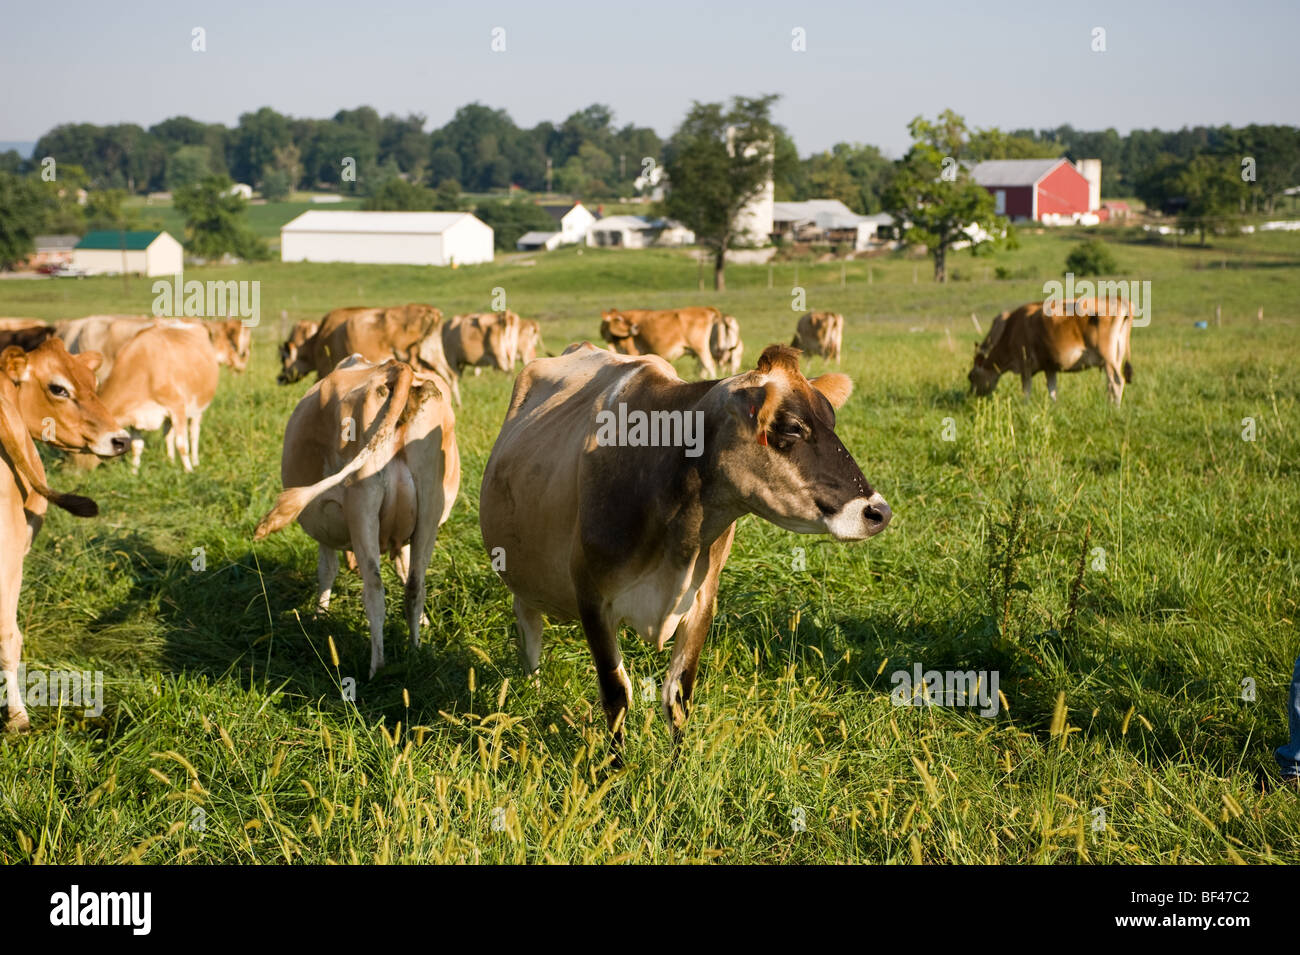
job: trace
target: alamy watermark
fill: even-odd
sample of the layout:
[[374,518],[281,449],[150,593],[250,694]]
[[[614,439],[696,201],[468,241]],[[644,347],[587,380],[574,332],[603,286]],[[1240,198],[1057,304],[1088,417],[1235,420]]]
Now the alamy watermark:
[[1151,280],[1076,280],[1073,272],[1066,272],[1065,281],[1051,280],[1043,284],[1044,301],[1051,303],[1053,315],[1075,315],[1077,300],[1089,300],[1096,304],[1104,304],[1108,313],[1116,314],[1123,308],[1127,309],[1134,327],[1147,327],[1151,320]]
[[895,685],[890,697],[895,706],[921,706],[938,705],[950,707],[979,707],[979,716],[995,717],[1000,710],[999,671],[922,670],[922,663],[914,663],[913,671],[897,670],[891,674],[890,681]]
[[[28,709],[40,707],[79,707],[87,717],[98,717],[104,712],[103,675],[102,671],[48,670],[28,670],[25,664],[20,663],[17,672],[17,691]],[[0,699],[6,699],[10,688],[7,675],[0,673]]]
[[196,280],[184,281],[182,272],[171,278],[153,282],[152,291],[155,297],[152,304],[152,315],[158,318],[224,318],[239,317],[245,327],[256,327],[260,321],[260,280],[222,281],[210,280],[205,283]]
[[608,409],[599,411],[596,416],[597,429],[596,441],[599,446],[640,447],[682,447],[686,457],[699,457],[703,452],[704,414],[702,410],[688,411],[657,411],[629,410],[625,402],[619,402],[616,411]]

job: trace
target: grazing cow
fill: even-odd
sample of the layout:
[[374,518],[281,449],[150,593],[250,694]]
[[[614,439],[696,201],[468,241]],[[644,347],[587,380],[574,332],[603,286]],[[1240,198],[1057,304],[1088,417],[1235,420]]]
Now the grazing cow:
[[[443,348],[448,366],[454,378],[452,382],[456,402],[460,402],[458,379],[463,368],[492,368],[508,372],[513,370],[520,348],[520,343],[525,334],[523,321],[511,310],[501,312],[481,313],[454,316],[442,329]],[[532,345],[535,352],[535,339]]]
[[143,330],[156,324],[203,326],[209,337],[219,362],[237,372],[244,372],[251,356],[252,332],[240,319],[233,318],[217,321],[144,316],[90,316],[85,318],[55,323],[55,332],[66,344],[72,354],[95,350],[103,359],[96,375],[101,384],[106,381],[123,346]]
[[371,677],[383,664],[384,591],[379,564],[385,552],[393,556],[405,589],[405,611],[413,647],[418,647],[425,594],[425,576],[439,529],[449,516],[460,486],[460,459],[454,431],[454,414],[436,375],[414,371],[409,364],[392,361],[375,364],[353,355],[316,383],[298,404],[287,425],[282,462],[283,493],[255,530],[258,541],[296,520],[318,544],[318,609],[327,611],[338,566],[337,550],[355,551],[363,583],[363,601],[371,633]]
[[368,361],[379,362],[390,358],[409,363],[421,370],[431,370],[451,382],[452,377],[444,354],[441,334],[442,314],[438,308],[413,302],[405,306],[344,308],[333,310],[324,317],[314,335],[304,341],[294,343],[305,325],[295,327],[294,336],[281,347],[282,371],[278,378],[280,384],[294,383],[314,371],[318,380],[329,374],[337,364],[353,354],[359,354]]
[[800,349],[806,354],[814,354],[839,363],[841,356],[844,318],[841,314],[829,312],[807,312],[799,319],[792,346]]
[[602,314],[601,338],[610,344],[610,350],[627,355],[658,355],[671,362],[689,351],[697,358],[703,378],[714,378],[717,374],[711,343],[715,326],[725,321],[720,309],[702,306],[667,310],[607,310]]
[[53,326],[35,319],[11,318],[0,319],[0,352],[11,346],[17,346],[29,352],[54,334]]
[[617,743],[631,690],[619,648],[619,627],[625,622],[661,650],[672,638],[673,652],[662,694],[663,714],[679,733],[690,705],[700,653],[713,618],[719,575],[731,549],[737,519],[750,512],[795,533],[829,533],[842,541],[866,538],[886,527],[892,514],[834,432],[835,412],[851,393],[851,380],[835,372],[809,381],[800,374],[797,351],[776,344],[765,349],[754,371],[719,381],[683,382],[660,356],[624,357],[585,343],[569,347],[561,357],[538,359],[519,373],[505,421],[486,466],[480,496],[480,523],[484,542],[514,599],[523,668],[532,674],[539,666],[543,618],[581,621],[596,665],[603,706]]
[[1001,375],[1009,371],[1019,373],[1025,397],[1030,395],[1033,374],[1045,372],[1049,395],[1054,401],[1057,396],[1057,373],[1101,367],[1105,370],[1110,397],[1116,405],[1120,404],[1125,384],[1132,376],[1129,345],[1132,322],[1127,303],[1121,302],[1114,306],[1097,299],[1082,299],[1061,304],[1058,312],[1051,301],[1029,303],[997,317],[983,341],[977,345],[973,366],[968,376],[971,390],[982,397],[995,389]]
[[[314,358],[311,351],[313,340],[320,327],[320,323],[312,320],[300,320],[294,326],[288,339],[281,344],[279,352],[282,365],[282,372],[278,379],[279,383],[286,384],[297,380],[316,368]],[[290,379],[290,369],[298,369]]]
[[710,328],[710,353],[716,364],[718,369],[725,371],[727,375],[734,375],[739,372],[743,355],[743,343],[741,339],[738,321],[733,316],[725,315]]
[[21,588],[24,558],[42,524],[48,501],[78,516],[93,516],[98,512],[94,500],[50,490],[33,438],[40,439],[64,451],[89,453],[110,457],[126,452],[130,438],[115,422],[96,394],[94,372],[99,357],[90,353],[72,357],[58,339],[49,339],[30,351],[12,345],[0,352],[0,667],[5,681],[9,731],[22,731],[30,725],[18,673],[23,639],[17,620],[18,599]]
[[[178,451],[184,471],[191,472],[199,462],[199,446],[202,416],[216,393],[219,377],[218,359],[206,329],[193,324],[177,322],[159,322],[145,328],[123,346],[113,370],[102,388],[102,398],[109,411],[126,427],[136,432],[157,430],[166,426],[166,447],[169,460],[174,461]],[[138,473],[144,441],[138,434],[132,434],[132,472]]]

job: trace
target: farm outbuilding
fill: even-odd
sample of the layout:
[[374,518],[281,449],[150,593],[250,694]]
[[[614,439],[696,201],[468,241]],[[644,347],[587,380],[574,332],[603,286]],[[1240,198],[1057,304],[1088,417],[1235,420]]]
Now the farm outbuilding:
[[564,245],[584,243],[588,230],[598,219],[580,202],[575,202],[570,205],[558,204],[544,204],[540,207],[553,218],[558,228],[559,237],[557,244]]
[[1078,166],[1063,158],[1050,159],[1011,159],[989,160],[975,164],[969,171],[973,181],[994,195],[996,212],[1013,220],[1035,220],[1048,223],[1077,222],[1092,215],[1100,205],[1100,160],[1081,160]]
[[34,237],[34,250],[27,260],[26,267],[30,269],[38,269],[45,266],[53,266],[71,264],[73,251],[80,240],[78,236],[70,234],[58,234],[56,235],[39,235]]
[[773,203],[772,235],[779,241],[844,243],[851,246],[856,251],[866,250],[875,239],[879,227],[893,222],[889,215],[865,216],[856,214],[838,199],[812,199],[801,201],[783,201]]
[[78,242],[72,252],[72,266],[90,275],[107,274],[138,274],[146,276],[173,275],[183,271],[183,249],[180,242],[165,231],[127,231],[108,230],[90,232]]
[[288,262],[339,262],[373,264],[404,264],[437,266],[478,264],[494,260],[493,229],[473,215],[463,212],[409,212],[308,210],[284,225],[281,230],[281,260]]
[[682,224],[670,219],[654,219],[647,217],[628,215],[616,215],[602,218],[590,227],[586,240],[588,247],[645,248],[653,246],[674,246],[689,245],[695,242],[694,233]]

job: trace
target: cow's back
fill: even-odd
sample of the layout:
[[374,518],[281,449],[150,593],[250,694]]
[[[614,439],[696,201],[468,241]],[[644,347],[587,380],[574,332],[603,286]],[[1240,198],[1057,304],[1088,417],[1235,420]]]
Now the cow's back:
[[101,390],[105,405],[115,414],[125,414],[137,405],[153,402],[163,404],[179,399],[191,410],[202,410],[212,402],[219,380],[219,365],[207,331],[203,326],[176,323],[150,325],[132,337],[122,348]]

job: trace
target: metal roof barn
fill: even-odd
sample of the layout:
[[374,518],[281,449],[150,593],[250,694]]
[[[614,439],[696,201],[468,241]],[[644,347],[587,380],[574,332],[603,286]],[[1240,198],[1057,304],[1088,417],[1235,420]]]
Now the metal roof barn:
[[284,225],[281,230],[281,260],[288,262],[300,261],[455,266],[492,262],[494,251],[492,228],[471,214],[463,212],[405,212],[308,210]]

